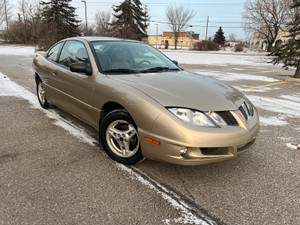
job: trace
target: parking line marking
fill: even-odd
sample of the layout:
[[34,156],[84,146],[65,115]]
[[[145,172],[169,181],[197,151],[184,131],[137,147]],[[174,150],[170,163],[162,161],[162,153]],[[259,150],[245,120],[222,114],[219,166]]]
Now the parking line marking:
[[276,85],[287,83],[287,81],[281,81],[283,82],[278,82],[265,85],[264,85],[253,87],[243,89],[239,90],[242,91],[256,89],[263,87],[266,87]]

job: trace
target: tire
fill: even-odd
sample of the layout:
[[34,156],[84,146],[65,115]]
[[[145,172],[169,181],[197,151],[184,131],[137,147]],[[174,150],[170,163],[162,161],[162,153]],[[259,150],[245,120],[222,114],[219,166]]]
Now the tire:
[[38,77],[37,82],[37,88],[36,86],[37,95],[39,102],[42,108],[46,109],[50,108],[50,104],[47,101],[45,92],[43,82]]
[[131,165],[135,164],[141,161],[143,158],[141,151],[140,142],[138,133],[137,128],[133,120],[130,115],[126,110],[122,109],[117,109],[107,114],[104,118],[101,123],[100,130],[100,139],[106,153],[114,160],[120,163]]

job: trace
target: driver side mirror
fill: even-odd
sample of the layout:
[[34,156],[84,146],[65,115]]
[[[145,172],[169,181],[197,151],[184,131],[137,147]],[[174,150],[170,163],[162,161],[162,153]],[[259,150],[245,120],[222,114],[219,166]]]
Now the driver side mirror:
[[74,63],[70,65],[70,69],[72,72],[85,73],[87,75],[92,75],[92,70],[91,66],[84,63]]

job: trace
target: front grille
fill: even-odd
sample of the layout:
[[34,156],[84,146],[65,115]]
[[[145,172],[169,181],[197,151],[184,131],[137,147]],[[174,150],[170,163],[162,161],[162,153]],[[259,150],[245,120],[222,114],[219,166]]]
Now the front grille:
[[218,112],[217,112],[219,116],[221,116],[224,121],[225,121],[227,125],[234,126],[238,126],[238,122],[237,121],[232,114],[228,111],[220,111]]
[[244,106],[240,106],[239,109],[241,113],[242,113],[246,120],[248,120],[248,116],[246,112],[243,107]]

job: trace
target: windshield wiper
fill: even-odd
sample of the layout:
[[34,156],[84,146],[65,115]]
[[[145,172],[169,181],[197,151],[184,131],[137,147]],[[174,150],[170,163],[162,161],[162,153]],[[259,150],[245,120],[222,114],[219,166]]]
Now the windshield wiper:
[[113,69],[109,70],[105,70],[102,72],[107,73],[137,73],[138,71],[137,70],[127,69]]
[[154,72],[162,71],[171,70],[180,70],[177,68],[161,67],[152,67],[154,68],[150,68],[145,70],[140,71],[141,73]]

